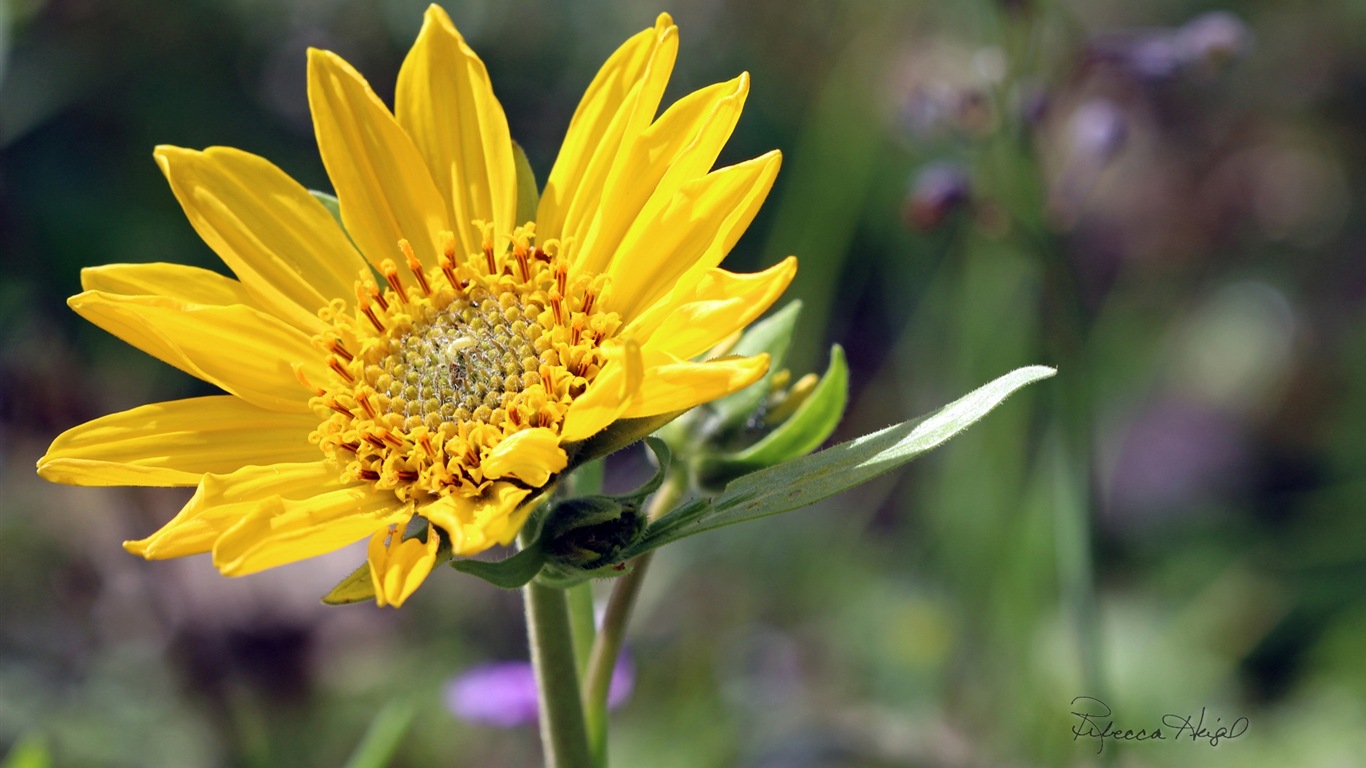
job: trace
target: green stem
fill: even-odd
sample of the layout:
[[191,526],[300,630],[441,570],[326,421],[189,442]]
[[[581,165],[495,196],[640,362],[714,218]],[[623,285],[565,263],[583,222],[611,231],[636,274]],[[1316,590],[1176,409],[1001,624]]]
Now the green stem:
[[538,689],[539,723],[546,768],[589,768],[592,764],[585,726],[567,595],[563,590],[541,584],[534,579],[523,588],[532,661]]
[[582,678],[586,673],[590,654],[596,635],[594,607],[592,587],[591,582],[584,582],[566,589],[571,630],[574,646],[577,669]]
[[[628,572],[617,580],[609,599],[601,627],[598,632],[589,658],[583,695],[583,705],[595,766],[605,768],[607,761],[607,705],[614,668],[620,654],[630,617],[654,553],[646,553],[633,561]],[[686,475],[679,471],[672,471],[651,499],[646,514],[648,520],[654,521],[670,509],[682,496],[686,487]]]

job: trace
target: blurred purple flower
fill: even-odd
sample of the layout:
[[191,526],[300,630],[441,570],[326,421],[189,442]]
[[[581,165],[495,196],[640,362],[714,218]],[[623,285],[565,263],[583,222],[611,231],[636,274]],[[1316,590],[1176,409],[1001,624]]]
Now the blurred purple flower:
[[[449,683],[446,693],[447,707],[456,717],[467,722],[505,728],[534,723],[538,720],[536,686],[533,668],[529,662],[511,661],[492,663],[476,666],[460,674]],[[623,653],[615,666],[609,693],[609,708],[616,708],[630,696],[634,680],[634,668],[627,654]]]
[[916,174],[906,205],[906,216],[909,223],[917,229],[930,230],[939,224],[953,211],[967,204],[971,195],[970,179],[964,169],[951,163],[934,163],[924,167]]
[[1121,439],[1109,490],[1110,500],[1116,513],[1131,522],[1180,514],[1187,508],[1228,492],[1245,474],[1249,459],[1244,436],[1237,421],[1213,408],[1193,401],[1173,398],[1156,402],[1138,414]]
[[1113,158],[1123,147],[1128,137],[1128,122],[1120,107],[1108,99],[1098,98],[1086,101],[1076,108],[1071,117],[1070,124],[1071,141],[1078,155],[1093,163],[1103,165]]
[[1175,33],[1184,63],[1188,66],[1217,68],[1246,53],[1251,47],[1252,35],[1245,23],[1235,14],[1225,11],[1214,11],[1199,16],[1186,23]]
[[1207,73],[1246,53],[1251,47],[1252,35],[1245,23],[1235,14],[1225,11],[1213,11],[1196,17],[1177,28],[1131,30],[1099,36],[1089,44],[1090,56],[1097,61],[1110,63],[1140,80],[1163,81],[1202,70]]

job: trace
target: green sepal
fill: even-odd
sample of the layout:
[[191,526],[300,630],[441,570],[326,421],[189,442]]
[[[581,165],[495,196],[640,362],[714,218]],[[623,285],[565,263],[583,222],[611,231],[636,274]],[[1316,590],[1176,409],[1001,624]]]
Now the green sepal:
[[733,454],[716,454],[700,458],[694,468],[694,480],[701,488],[717,488],[743,475],[805,455],[819,447],[832,433],[842,417],[847,400],[848,371],[843,350],[839,345],[833,345],[827,369],[817,385],[786,420],[752,446]]
[[519,226],[536,219],[536,214],[539,203],[539,194],[537,182],[535,176],[524,150],[518,142],[513,141],[512,145],[516,178],[516,186],[517,203],[515,224]]
[[791,342],[802,307],[801,300],[793,300],[772,315],[751,325],[727,354],[747,357],[765,353],[769,354],[769,368],[763,377],[750,386],[712,402],[708,405],[712,418],[709,431],[716,431],[744,425],[761,406],[769,394],[772,377],[781,369]]
[[322,598],[322,602],[329,605],[345,605],[375,599],[375,590],[373,585],[369,563],[362,564],[332,589],[327,595]]
[[546,555],[538,533],[530,542],[519,551],[511,556],[499,561],[485,561],[470,559],[455,559],[451,561],[451,566],[458,571],[479,577],[496,586],[507,589],[516,589],[525,585],[539,574],[546,561]]
[[547,562],[546,566],[536,578],[539,583],[562,589],[568,589],[590,581],[617,578],[631,572],[631,566],[624,560],[618,557],[613,559],[610,563],[594,568],[581,568]]
[[625,493],[606,497],[625,504],[639,506],[646,498],[656,492],[662,485],[672,460],[671,451],[666,442],[656,437],[645,437],[646,444],[653,454],[656,467],[656,473],[636,490]]
[[336,221],[338,225],[344,230],[346,230],[342,220],[338,197],[328,193],[316,190],[309,190],[310,194],[323,205]]
[[729,525],[801,508],[863,483],[904,464],[951,439],[995,408],[1014,392],[1031,383],[1053,376],[1056,369],[1033,365],[1013,371],[985,385],[928,416],[907,421],[806,456],[757,471],[730,482],[719,495],[681,505],[650,524],[643,537],[617,557],[622,562],[683,538]]
[[565,500],[551,507],[539,532],[539,541],[547,557],[541,581],[558,586],[570,586],[588,579],[622,575],[623,570],[616,567],[622,560],[620,553],[633,546],[646,530],[647,522],[640,509],[644,500],[660,488],[669,469],[671,456],[668,446],[659,438],[647,437],[646,443],[653,453],[657,469],[653,476],[636,490],[616,495],[593,495]]
[[543,540],[548,564],[561,565],[574,569],[593,568],[612,560],[617,553],[634,542],[644,530],[645,522],[637,506],[624,504],[603,496],[567,500],[558,505],[555,515],[548,520]]
[[645,438],[685,412],[683,410],[670,413],[640,418],[618,420],[596,434],[584,440],[562,446],[568,456],[568,464],[567,471],[625,448]]

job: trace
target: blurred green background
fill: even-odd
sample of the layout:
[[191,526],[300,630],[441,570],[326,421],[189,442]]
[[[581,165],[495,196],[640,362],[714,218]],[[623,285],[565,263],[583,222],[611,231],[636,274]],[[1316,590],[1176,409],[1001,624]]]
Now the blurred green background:
[[[684,541],[658,557],[630,635],[637,690],[612,721],[614,766],[1349,766],[1366,759],[1366,218],[1366,2],[1023,1],[693,0],[662,7],[636,0],[483,0],[445,5],[487,65],[514,132],[543,179],[580,93],[610,51],[667,9],[680,25],[682,46],[667,100],[748,69],[754,89],[722,164],[782,148],[786,164],[767,205],[727,264],[748,271],[797,253],[801,271],[790,293],[807,305],[790,362],[796,374],[822,367],[831,342],[848,349],[854,385],[840,440],[922,413],[1024,363],[1060,368],[926,460],[814,508]],[[125,346],[64,308],[82,267],[111,262],[174,261],[222,269],[188,224],[150,157],[155,144],[236,146],[268,157],[308,186],[327,189],[304,98],[306,46],[330,47],[355,64],[386,101],[426,4],[367,0],[0,0],[0,752],[49,753],[53,766],[341,766],[382,706],[414,706],[417,715],[392,765],[525,766],[540,760],[535,731],[460,724],[442,705],[447,681],[473,664],[526,657],[519,597],[453,572],[438,572],[402,610],[321,606],[317,599],[364,557],[358,550],[238,580],[220,578],[205,558],[145,564],[119,548],[171,518],[189,490],[59,488],[39,481],[32,466],[58,431],[113,410],[207,391],[188,377]],[[1157,727],[1166,713],[1249,721],[1238,740],[1121,743],[1074,737],[1073,697],[1103,698],[1120,727]]]

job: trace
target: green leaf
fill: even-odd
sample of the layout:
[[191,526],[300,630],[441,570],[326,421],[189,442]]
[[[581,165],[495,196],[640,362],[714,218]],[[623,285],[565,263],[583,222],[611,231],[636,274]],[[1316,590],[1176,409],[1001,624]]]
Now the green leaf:
[[322,598],[322,602],[329,605],[343,605],[375,599],[375,591],[368,562],[362,564],[354,571]]
[[754,472],[730,483],[714,498],[697,500],[671,511],[651,525],[641,540],[622,555],[622,559],[633,557],[688,536],[733,524],[801,508],[863,483],[904,464],[949,440],[1001,404],[1009,395],[1029,384],[1054,375],[1056,370],[1038,365],[1015,370],[972,392],[929,416],[895,425],[805,457]]
[[517,553],[501,561],[484,561],[469,559],[452,559],[451,566],[456,570],[476,576],[496,586],[507,589],[517,589],[528,583],[540,572],[546,561],[546,556],[539,533],[529,544]]
[[800,300],[794,300],[772,315],[750,326],[728,354],[751,356],[767,352],[770,357],[769,371],[760,380],[746,388],[711,403],[709,407],[715,415],[715,425],[720,428],[743,423],[759,408],[769,393],[772,376],[781,368],[791,341],[803,305]]
[[539,195],[537,183],[533,171],[522,147],[514,140],[512,143],[516,173],[517,190],[517,204],[515,225],[521,225],[535,220],[539,201]]
[[840,421],[847,401],[848,371],[843,351],[839,345],[834,345],[826,372],[808,396],[785,421],[762,439],[748,448],[735,454],[709,457],[700,462],[696,472],[698,482],[708,486],[717,486],[754,471],[779,464],[810,453],[828,438]]
[[310,194],[322,204],[334,218],[340,227],[345,230],[342,220],[338,198],[331,194],[316,190],[309,190]]

